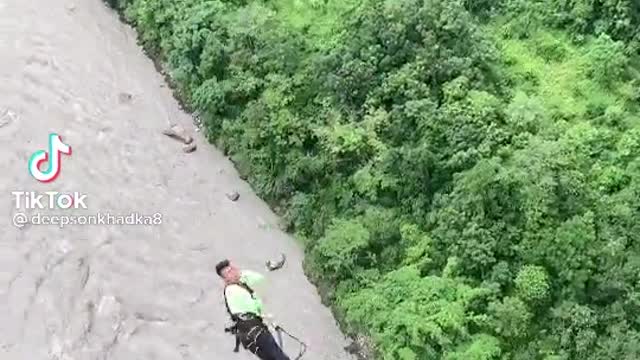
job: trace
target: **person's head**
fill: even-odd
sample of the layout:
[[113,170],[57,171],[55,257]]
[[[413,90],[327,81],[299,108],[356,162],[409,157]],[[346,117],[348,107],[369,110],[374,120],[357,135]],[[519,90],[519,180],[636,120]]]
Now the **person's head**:
[[240,280],[241,273],[239,269],[232,264],[228,259],[226,259],[219,262],[216,266],[216,272],[225,282],[229,284],[236,283]]

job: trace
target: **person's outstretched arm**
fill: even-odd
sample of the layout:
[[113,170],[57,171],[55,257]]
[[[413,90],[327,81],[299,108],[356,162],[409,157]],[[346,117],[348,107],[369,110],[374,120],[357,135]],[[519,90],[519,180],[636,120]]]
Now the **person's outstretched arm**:
[[252,287],[264,281],[264,276],[261,274],[257,272],[249,270],[242,270],[241,275],[241,281],[245,283],[250,287]]

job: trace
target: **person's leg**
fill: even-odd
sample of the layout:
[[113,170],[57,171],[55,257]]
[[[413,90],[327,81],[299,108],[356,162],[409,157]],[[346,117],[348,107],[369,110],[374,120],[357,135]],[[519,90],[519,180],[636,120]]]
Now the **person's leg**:
[[281,349],[268,328],[268,327],[261,323],[257,323],[241,327],[240,331],[240,336],[243,347],[260,358],[262,360],[290,360],[288,356]]
[[256,354],[263,360],[291,360],[283,351],[278,344],[273,336],[266,327],[260,334],[256,340],[256,343],[258,347]]

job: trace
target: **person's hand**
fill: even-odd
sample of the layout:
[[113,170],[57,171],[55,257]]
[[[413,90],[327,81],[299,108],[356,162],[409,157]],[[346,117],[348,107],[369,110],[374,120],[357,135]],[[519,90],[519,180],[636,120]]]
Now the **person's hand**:
[[257,272],[250,270],[242,270],[240,280],[249,286],[253,288],[258,285],[264,282],[264,275],[261,274]]

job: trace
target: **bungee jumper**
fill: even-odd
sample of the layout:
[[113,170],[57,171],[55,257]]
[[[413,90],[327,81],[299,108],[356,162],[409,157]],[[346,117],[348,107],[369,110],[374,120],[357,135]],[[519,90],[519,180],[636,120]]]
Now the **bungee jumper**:
[[306,344],[290,334],[278,325],[273,325],[278,335],[279,343],[275,340],[264,320],[262,302],[255,294],[252,287],[263,281],[264,276],[256,272],[248,270],[241,270],[232,264],[229,260],[225,259],[216,264],[216,272],[225,282],[224,295],[226,309],[230,316],[233,324],[224,330],[235,335],[235,345],[234,352],[238,352],[240,343],[244,348],[263,360],[291,360],[282,349],[282,341],[281,337],[283,333],[300,343],[302,349],[296,359],[300,359],[306,350]]

